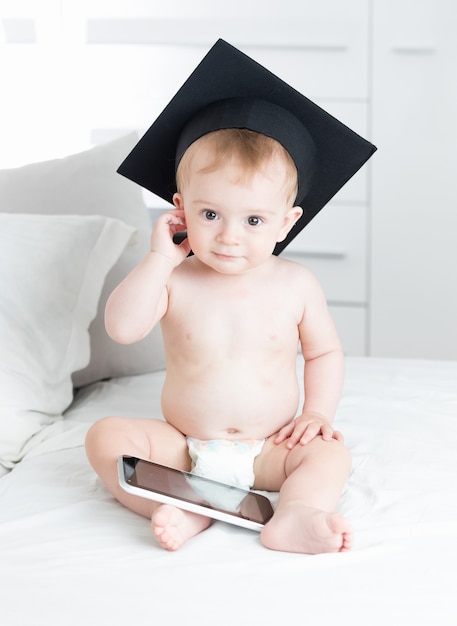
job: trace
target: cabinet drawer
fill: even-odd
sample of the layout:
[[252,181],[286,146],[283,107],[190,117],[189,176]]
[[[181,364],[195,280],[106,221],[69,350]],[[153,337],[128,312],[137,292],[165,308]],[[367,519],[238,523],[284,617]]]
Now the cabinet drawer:
[[358,206],[349,206],[332,204],[325,207],[295,239],[289,244],[282,254],[283,257],[299,262],[308,267],[319,279],[330,303],[352,303],[363,304],[367,301],[366,284],[366,207],[362,205]]
[[329,310],[338,332],[342,344],[343,350],[345,356],[367,356],[366,339],[366,307],[354,307],[330,305]]
[[[156,2],[134,0],[127,3],[111,3],[104,0],[94,0],[80,17],[86,24],[87,44],[99,44],[120,45],[129,57],[132,51],[125,51],[126,47],[135,48],[139,62],[147,47],[155,47],[158,54],[162,54],[162,61],[149,67],[169,75],[172,70],[169,64],[190,68],[189,57],[202,57],[217,38],[223,38],[244,51],[312,98],[320,97],[343,98],[366,98],[368,93],[368,3],[364,0],[345,0],[344,4],[336,0],[300,0],[286,0],[280,3],[266,3],[262,0],[232,0],[229,5],[206,0],[195,3],[181,0],[158,7]],[[131,70],[136,64],[123,62]],[[122,64],[116,67],[122,71]]]
[[347,356],[365,356],[367,352],[366,349],[366,307],[361,307],[330,306],[330,311],[340,337],[343,347],[344,354]]
[[[93,114],[107,125],[112,123],[147,127],[160,112],[207,52],[210,45],[216,40],[216,36],[211,38],[207,45],[118,45],[84,46],[79,53],[78,63],[84,68],[84,73],[76,79],[81,83],[81,89],[91,89],[94,95],[91,99],[91,108],[95,107]],[[359,50],[353,59],[350,52],[335,45],[334,49],[279,47],[265,43],[263,47],[238,46],[245,52],[315,102],[320,100],[355,99],[366,103],[367,97],[365,54]],[[226,37],[229,42],[239,45],[233,38]],[[328,108],[324,101],[323,108]]]

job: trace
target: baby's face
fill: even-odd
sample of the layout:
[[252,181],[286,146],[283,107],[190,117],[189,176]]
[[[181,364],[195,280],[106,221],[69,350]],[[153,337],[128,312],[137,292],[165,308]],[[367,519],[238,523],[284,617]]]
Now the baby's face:
[[275,157],[260,170],[250,175],[244,175],[240,164],[235,159],[210,171],[203,171],[212,162],[207,151],[203,149],[193,158],[188,181],[181,194],[175,194],[176,205],[184,209],[189,242],[196,257],[215,270],[225,274],[242,274],[259,266],[269,259],[277,242],[283,240],[302,212],[299,207],[289,207],[286,190],[286,168],[280,157]]

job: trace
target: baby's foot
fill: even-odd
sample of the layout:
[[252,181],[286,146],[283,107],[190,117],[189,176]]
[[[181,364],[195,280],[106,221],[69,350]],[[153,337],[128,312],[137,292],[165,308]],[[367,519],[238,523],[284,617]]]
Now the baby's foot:
[[351,549],[353,540],[352,526],[347,519],[336,513],[329,513],[321,510],[303,506],[302,503],[291,503],[275,511],[275,515],[262,531],[261,536],[262,542],[266,547],[274,550],[312,554],[347,551]]
[[164,548],[170,551],[174,551],[178,549],[190,538],[207,528],[210,524],[211,520],[203,516],[188,512],[170,505],[162,505],[154,511],[152,516],[151,527],[153,534],[160,545]]

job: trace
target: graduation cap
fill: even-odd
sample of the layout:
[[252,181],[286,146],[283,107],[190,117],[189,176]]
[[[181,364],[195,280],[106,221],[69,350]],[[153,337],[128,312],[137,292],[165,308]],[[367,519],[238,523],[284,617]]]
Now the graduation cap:
[[376,151],[375,147],[268,70],[220,38],[211,49],[120,166],[118,172],[169,202],[176,191],[175,174],[180,159],[191,143],[207,133],[224,128],[243,128],[262,133],[279,141],[291,156],[297,168],[298,180],[298,192],[296,204],[302,207],[303,214],[285,239],[277,244],[274,253],[278,255]]

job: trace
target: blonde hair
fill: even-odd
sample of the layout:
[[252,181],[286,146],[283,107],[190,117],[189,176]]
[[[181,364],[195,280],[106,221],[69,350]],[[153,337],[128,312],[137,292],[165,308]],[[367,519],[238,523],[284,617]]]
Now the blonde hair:
[[249,176],[268,163],[275,155],[279,155],[284,163],[286,172],[285,188],[288,203],[293,204],[296,198],[298,190],[298,178],[296,166],[292,158],[285,148],[276,140],[263,134],[251,130],[230,128],[211,132],[203,136],[191,144],[184,154],[178,166],[176,177],[177,189],[180,193],[189,181],[192,161],[197,151],[204,146],[210,146],[214,160],[201,171],[208,172],[215,171],[222,165],[229,162],[234,158],[238,160],[241,166],[243,178]]

